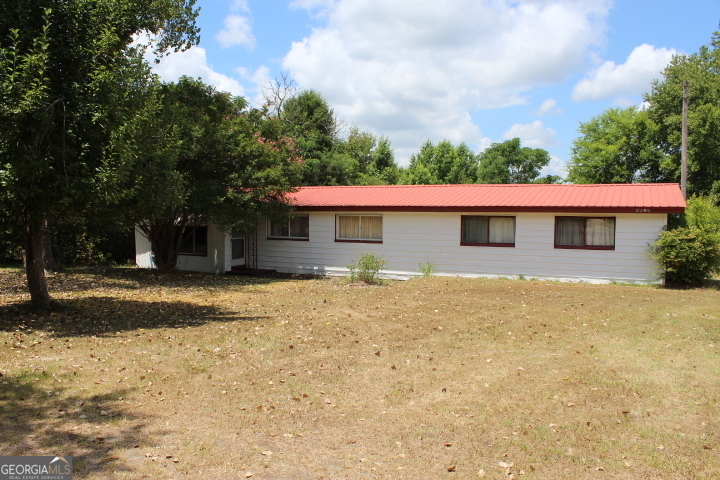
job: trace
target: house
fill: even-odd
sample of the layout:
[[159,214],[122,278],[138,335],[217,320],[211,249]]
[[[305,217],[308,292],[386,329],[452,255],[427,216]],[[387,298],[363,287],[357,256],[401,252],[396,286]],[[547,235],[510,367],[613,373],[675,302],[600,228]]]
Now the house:
[[[295,208],[294,216],[286,222],[260,221],[255,235],[245,237],[221,232],[212,226],[198,227],[192,245],[186,245],[179,262],[179,269],[223,273],[248,263],[257,268],[289,273],[346,275],[360,252],[376,253],[388,260],[383,275],[393,278],[408,278],[419,275],[421,264],[433,264],[435,275],[482,277],[536,278],[604,283],[614,281],[644,283],[661,281],[657,263],[648,257],[648,248],[667,225],[668,214],[684,212],[685,203],[678,184],[549,185],[525,184],[521,185],[420,185],[303,187],[290,196]],[[140,267],[152,267],[148,240],[136,233],[137,262]]]

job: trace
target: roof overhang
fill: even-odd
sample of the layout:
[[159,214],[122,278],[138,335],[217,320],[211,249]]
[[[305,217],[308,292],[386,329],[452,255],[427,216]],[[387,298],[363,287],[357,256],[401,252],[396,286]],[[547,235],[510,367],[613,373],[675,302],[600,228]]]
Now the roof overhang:
[[561,184],[553,185],[531,184],[514,185],[418,185],[301,187],[287,198],[297,210],[310,211],[420,212],[544,212],[586,214],[607,214],[620,213],[653,214],[682,213],[687,205],[677,184],[630,184],[584,185]]
[[523,207],[469,206],[462,207],[418,206],[326,206],[296,205],[295,209],[302,212],[323,211],[352,212],[456,212],[460,213],[471,212],[526,212],[549,213],[574,213],[578,214],[595,213],[624,213],[657,214],[683,213],[685,209],[681,207],[673,208],[657,208],[649,207],[645,208],[627,207]]

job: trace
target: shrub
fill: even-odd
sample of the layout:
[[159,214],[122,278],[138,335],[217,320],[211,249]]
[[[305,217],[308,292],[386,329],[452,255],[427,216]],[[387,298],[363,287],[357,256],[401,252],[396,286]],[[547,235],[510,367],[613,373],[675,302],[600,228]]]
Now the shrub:
[[659,263],[664,272],[665,280],[687,284],[698,284],[712,275],[720,272],[720,235],[695,227],[680,227],[663,232],[652,248],[651,254]]
[[423,277],[429,277],[433,275],[435,271],[435,264],[433,260],[429,260],[424,263],[418,265],[421,273]]
[[361,281],[370,284],[376,284],[381,282],[379,275],[379,273],[386,264],[388,262],[382,257],[372,253],[360,253],[356,260],[356,264],[349,265],[350,275],[351,281]]
[[680,216],[671,225],[670,229],[662,233],[659,238],[652,246],[650,252],[651,257],[658,261],[664,273],[664,278],[668,281],[689,284],[699,284],[713,275],[720,273],[720,209],[716,206],[713,197],[695,197],[688,200],[685,214]]
[[716,204],[715,200],[711,197],[694,197],[687,201],[687,206],[684,217],[685,221],[685,226],[697,228],[710,233],[720,234],[720,209]]

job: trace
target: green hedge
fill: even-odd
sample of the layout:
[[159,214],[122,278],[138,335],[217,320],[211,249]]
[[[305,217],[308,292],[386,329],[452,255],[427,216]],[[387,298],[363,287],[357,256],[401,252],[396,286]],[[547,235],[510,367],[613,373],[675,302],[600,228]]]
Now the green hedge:
[[690,198],[685,214],[679,220],[678,225],[671,229],[663,232],[651,248],[651,257],[657,260],[664,273],[664,277],[666,281],[688,284],[699,284],[712,276],[720,273],[720,210],[712,198],[704,197]]

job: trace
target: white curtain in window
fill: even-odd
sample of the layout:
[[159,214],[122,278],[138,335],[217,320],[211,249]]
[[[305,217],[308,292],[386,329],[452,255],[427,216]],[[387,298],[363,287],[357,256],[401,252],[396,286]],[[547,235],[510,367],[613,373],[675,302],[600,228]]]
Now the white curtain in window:
[[361,231],[363,240],[382,240],[382,216],[361,216],[362,227]]
[[586,220],[586,237],[587,245],[602,246],[614,246],[614,219],[610,218],[594,218]]
[[360,239],[360,216],[349,216],[343,215],[337,217],[338,229],[337,238],[342,239]]
[[573,245],[582,246],[584,243],[584,229],[585,219],[581,218],[557,217],[556,222],[556,245]]
[[489,243],[496,243],[511,244],[515,242],[515,225],[514,218],[508,217],[490,217],[489,222],[490,226],[489,231]]

